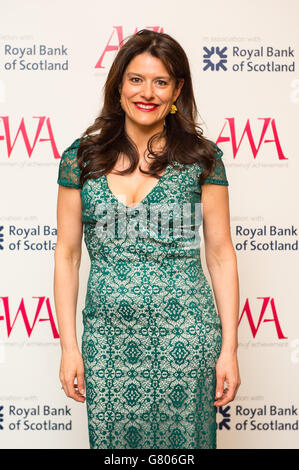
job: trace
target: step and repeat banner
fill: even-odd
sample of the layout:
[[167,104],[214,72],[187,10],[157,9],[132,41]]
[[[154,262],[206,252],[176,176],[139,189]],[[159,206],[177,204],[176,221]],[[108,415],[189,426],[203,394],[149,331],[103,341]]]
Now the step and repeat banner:
[[[99,113],[103,102],[103,87],[110,67],[123,39],[143,28],[168,33],[181,43],[190,61],[195,95],[200,115],[198,120],[206,135],[223,150],[229,188],[232,239],[237,254],[240,285],[239,342],[238,356],[242,383],[234,401],[217,410],[217,440],[219,449],[299,448],[299,393],[298,236],[298,188],[299,166],[298,136],[299,112],[298,28],[299,4],[296,0],[203,1],[199,0],[137,2],[116,0],[111,4],[97,0],[74,1],[2,0],[0,7],[0,169],[1,173],[0,250],[0,448],[89,448],[86,406],[65,396],[59,380],[60,346],[53,292],[54,254],[56,234],[57,175],[61,154],[94,120]],[[82,315],[90,263],[84,242],[77,311],[77,332],[79,344],[83,330]],[[206,277],[211,281],[205,264]]]

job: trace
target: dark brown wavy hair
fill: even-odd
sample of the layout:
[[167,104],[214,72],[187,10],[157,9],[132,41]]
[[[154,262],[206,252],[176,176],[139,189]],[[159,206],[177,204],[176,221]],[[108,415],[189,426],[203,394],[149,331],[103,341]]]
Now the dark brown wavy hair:
[[[138,148],[124,130],[125,114],[121,106],[119,88],[121,87],[124,73],[131,60],[136,56],[145,52],[161,60],[170,75],[174,79],[176,88],[180,79],[184,79],[184,83],[175,104],[177,108],[177,113],[166,115],[164,129],[150,138],[147,144],[147,150],[152,160],[148,171],[140,169],[142,173],[159,178],[159,173],[164,170],[169,162],[175,169],[175,162],[183,164],[202,163],[203,170],[199,179],[200,183],[214,170],[216,150],[212,142],[204,137],[202,129],[196,122],[198,112],[194,97],[190,69],[188,59],[181,45],[168,34],[155,32],[143,28],[138,32],[124,39],[109,71],[104,88],[104,103],[100,114],[81,136],[78,151],[78,164],[81,171],[80,182],[83,186],[84,181],[90,178],[97,178],[111,171],[115,165],[121,152],[129,158],[130,166],[117,174],[126,174],[131,173],[136,169],[139,162]],[[153,141],[165,137],[165,147],[156,154],[152,147]]]

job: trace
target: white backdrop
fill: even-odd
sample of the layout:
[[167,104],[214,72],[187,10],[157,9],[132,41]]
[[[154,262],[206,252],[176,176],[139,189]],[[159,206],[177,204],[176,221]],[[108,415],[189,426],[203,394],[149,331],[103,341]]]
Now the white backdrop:
[[[218,448],[298,448],[299,369],[298,268],[298,147],[297,143],[299,95],[298,52],[299,43],[298,30],[299,5],[296,0],[212,0],[160,1],[140,2],[115,0],[112,4],[95,0],[75,1],[2,0],[0,7],[0,166],[1,170],[0,253],[1,266],[0,323],[0,442],[1,448],[89,448],[86,405],[74,401],[64,395],[59,382],[60,349],[53,293],[53,282],[58,168],[60,155],[93,121],[98,114],[102,103],[102,88],[121,39],[143,28],[152,28],[170,34],[182,44],[189,58],[200,121],[206,136],[215,141],[223,151],[229,186],[232,236],[238,259],[240,286],[239,361],[242,382],[236,399],[217,413],[217,432]],[[80,276],[77,321],[79,344],[83,328],[81,312],[83,307],[89,269],[88,253],[84,244]],[[56,47],[61,54],[52,55]]]

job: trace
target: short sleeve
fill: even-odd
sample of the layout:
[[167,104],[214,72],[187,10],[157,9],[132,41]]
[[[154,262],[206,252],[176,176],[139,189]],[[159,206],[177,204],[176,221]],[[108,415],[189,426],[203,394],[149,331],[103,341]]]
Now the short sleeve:
[[202,184],[206,183],[210,183],[228,186],[229,184],[228,180],[227,179],[225,167],[222,159],[223,153],[223,152],[213,141],[213,144],[217,151],[216,156],[216,164],[214,169],[208,178],[205,179],[202,183]]
[[66,148],[62,154],[59,166],[57,183],[60,185],[79,189],[81,188],[80,179],[80,170],[78,164],[77,157],[77,153],[80,141],[80,138],[78,138],[67,148]]

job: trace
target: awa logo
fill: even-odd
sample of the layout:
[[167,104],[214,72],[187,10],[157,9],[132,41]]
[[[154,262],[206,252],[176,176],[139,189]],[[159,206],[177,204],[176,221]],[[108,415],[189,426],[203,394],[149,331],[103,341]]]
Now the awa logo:
[[[251,308],[247,298],[238,323],[239,326],[243,318],[247,318],[248,322],[253,338],[255,338],[261,326],[265,323],[274,323],[276,331],[277,337],[280,339],[288,339],[284,335],[281,328],[275,304],[274,299],[269,297],[256,297],[262,300],[262,304],[260,310],[259,316],[256,325],[255,325]],[[266,312],[270,311],[271,318],[264,318],[266,313]]]
[[[30,312],[28,315],[28,306],[26,309],[25,303],[23,298],[22,298],[18,308],[17,312],[14,316],[14,319],[9,304],[9,297],[0,297],[3,306],[4,314],[1,315],[1,309],[0,312],[0,321],[4,321],[6,325],[7,337],[9,338],[15,326],[17,319],[21,317],[23,321],[28,338],[30,338],[33,331],[36,326],[39,322],[49,322],[50,328],[52,334],[54,339],[59,338],[59,334],[55,324],[54,317],[50,303],[49,298],[44,296],[38,296],[32,298],[37,299],[37,304],[35,308],[32,315],[30,307]],[[42,315],[43,310],[46,310],[46,318],[40,318],[41,313]],[[33,320],[31,326],[30,324],[29,317],[33,317]],[[1,302],[0,305],[1,308]]]
[[[10,126],[9,116],[0,116],[0,123],[3,122],[3,132],[0,131],[0,142],[4,141],[6,145],[6,152],[9,159],[17,141],[21,139],[23,142],[29,158],[31,157],[39,142],[49,142],[52,148],[54,158],[61,158],[56,145],[50,119],[45,116],[33,116],[33,119],[37,119],[37,127],[33,138],[33,142],[31,143],[29,138],[24,119],[23,117],[14,136],[12,136],[11,125]],[[41,137],[41,133],[46,129],[47,137]],[[32,131],[32,124],[30,121],[30,134]]]
[[[256,143],[253,136],[252,125],[248,118],[239,141],[237,143],[236,120],[234,117],[230,118],[226,118],[216,143],[217,145],[226,142],[231,142],[233,158],[235,159],[244,138],[246,136],[250,147],[253,158],[255,159],[262,148],[263,144],[274,144],[276,148],[276,153],[279,160],[287,160],[288,158],[284,155],[280,141],[275,119],[270,117],[257,118],[263,122],[262,127]],[[227,135],[222,135],[225,129],[227,129]],[[257,134],[256,130],[253,134]]]
[[[106,68],[103,64],[104,57],[108,54],[114,53],[120,49],[121,49],[124,44],[124,37],[123,26],[115,26],[100,56],[95,65],[95,69],[104,69]],[[164,33],[163,27],[158,26],[154,26],[149,28],[144,28],[156,32]],[[136,34],[138,31],[137,27],[132,34]]]

